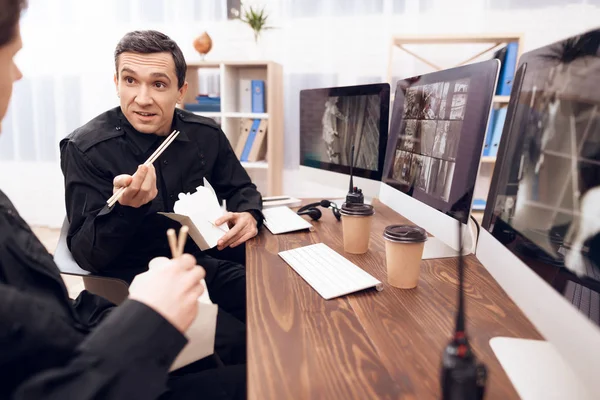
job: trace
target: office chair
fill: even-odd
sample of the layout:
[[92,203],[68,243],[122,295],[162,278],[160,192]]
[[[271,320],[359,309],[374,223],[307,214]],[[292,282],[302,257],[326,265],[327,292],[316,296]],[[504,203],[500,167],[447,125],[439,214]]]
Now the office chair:
[[67,218],[65,217],[61,230],[57,247],[53,256],[56,264],[62,274],[77,276],[82,277],[85,289],[92,293],[103,297],[115,304],[120,304],[128,297],[128,284],[124,281],[120,279],[93,275],[88,271],[81,269],[73,258],[71,253],[67,245],[67,236],[69,228],[69,223]]

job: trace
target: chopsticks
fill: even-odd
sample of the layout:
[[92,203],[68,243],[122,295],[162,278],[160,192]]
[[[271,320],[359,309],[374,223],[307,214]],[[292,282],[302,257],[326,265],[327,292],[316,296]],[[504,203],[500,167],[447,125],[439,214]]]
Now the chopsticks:
[[[156,160],[176,138],[181,131],[174,130],[160,146],[156,150],[147,160],[144,164],[146,166],[153,164]],[[107,201],[109,207],[113,207],[115,203],[119,200],[122,195],[127,188],[128,187],[122,187],[110,197]]]
[[217,228],[226,233],[228,232],[225,229],[218,225],[216,225],[216,223],[212,221],[208,220],[213,226]]
[[179,232],[179,238],[177,238],[174,229],[170,229],[167,231],[167,235],[172,255],[172,258],[176,258],[182,256],[184,249],[187,236],[189,229],[187,225],[183,225]]

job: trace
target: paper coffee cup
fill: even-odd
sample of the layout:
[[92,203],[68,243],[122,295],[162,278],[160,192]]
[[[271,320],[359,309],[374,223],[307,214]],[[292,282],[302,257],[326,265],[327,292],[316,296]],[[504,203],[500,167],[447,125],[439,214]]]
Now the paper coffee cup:
[[389,284],[395,287],[405,289],[415,288],[418,282],[420,271],[420,264],[423,252],[424,244],[427,239],[427,233],[421,228],[416,226],[406,225],[391,225],[385,228],[383,236],[385,240],[386,254],[387,278]]
[[369,248],[369,241],[374,211],[373,206],[367,204],[357,203],[344,203],[341,208],[341,216],[343,233],[344,251],[353,254],[362,254],[367,252]]

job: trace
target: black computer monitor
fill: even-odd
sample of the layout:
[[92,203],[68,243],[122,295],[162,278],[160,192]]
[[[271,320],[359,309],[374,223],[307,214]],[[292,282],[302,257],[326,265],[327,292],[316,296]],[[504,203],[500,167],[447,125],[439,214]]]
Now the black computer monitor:
[[398,82],[395,95],[386,154],[383,181],[389,185],[440,211],[466,223],[469,216],[490,109],[495,91],[499,67],[497,59],[413,77]]
[[482,226],[594,323],[600,325],[600,30],[595,30],[523,54],[516,74]]
[[300,165],[321,169],[350,175],[351,155],[351,147],[355,146],[354,176],[380,181],[382,175],[385,150],[388,134],[390,87],[387,83],[302,90],[300,94]]

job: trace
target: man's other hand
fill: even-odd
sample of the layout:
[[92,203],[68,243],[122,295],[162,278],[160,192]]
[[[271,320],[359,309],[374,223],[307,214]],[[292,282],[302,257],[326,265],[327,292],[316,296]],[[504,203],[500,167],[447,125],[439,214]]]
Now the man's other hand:
[[256,236],[258,232],[256,219],[252,215],[251,213],[247,212],[235,213],[229,212],[215,221],[215,224],[219,226],[226,222],[229,224],[230,230],[218,241],[217,246],[218,250],[222,250],[227,247],[233,248]]
[[140,165],[133,176],[127,175],[120,175],[115,178],[113,182],[113,193],[124,187],[126,188],[118,201],[122,205],[138,208],[150,202],[156,197],[158,193],[156,185],[156,173],[153,165]]

